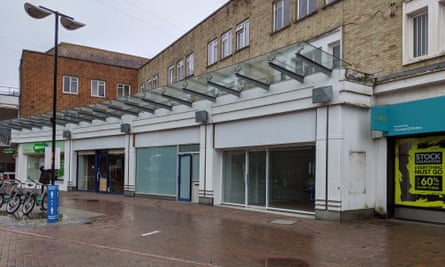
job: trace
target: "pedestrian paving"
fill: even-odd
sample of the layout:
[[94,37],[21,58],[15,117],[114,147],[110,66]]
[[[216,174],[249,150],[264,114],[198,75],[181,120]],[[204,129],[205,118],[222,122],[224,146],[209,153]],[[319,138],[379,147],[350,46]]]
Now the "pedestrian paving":
[[211,206],[138,197],[77,192],[60,192],[60,222],[48,223],[40,211],[34,211],[30,217],[13,216],[0,212],[0,266],[14,267],[27,266],[233,266],[415,266],[445,266],[445,225],[439,225],[382,219],[378,218],[340,223],[316,220],[312,218],[254,211],[230,207]]

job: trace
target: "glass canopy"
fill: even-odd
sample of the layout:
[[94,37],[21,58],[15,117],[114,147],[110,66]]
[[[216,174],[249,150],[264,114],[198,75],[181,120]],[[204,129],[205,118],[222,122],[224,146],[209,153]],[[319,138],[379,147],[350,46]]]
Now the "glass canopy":
[[[91,122],[95,120],[105,121],[107,117],[115,117],[119,118],[126,114],[137,116],[142,112],[154,113],[156,109],[165,109],[170,110],[177,105],[185,105],[191,107],[194,102],[204,100],[215,102],[218,97],[229,94],[239,97],[243,91],[255,88],[269,89],[270,85],[291,79],[304,83],[305,76],[313,73],[320,72],[330,76],[333,69],[338,68],[347,68],[349,65],[340,59],[305,42],[300,42],[224,68],[161,87],[129,96],[66,110],[57,111],[56,123],[61,126],[70,123]],[[28,117],[0,121],[0,134],[4,136],[6,131],[9,135],[12,128],[17,130],[47,127],[51,127],[52,112]]]

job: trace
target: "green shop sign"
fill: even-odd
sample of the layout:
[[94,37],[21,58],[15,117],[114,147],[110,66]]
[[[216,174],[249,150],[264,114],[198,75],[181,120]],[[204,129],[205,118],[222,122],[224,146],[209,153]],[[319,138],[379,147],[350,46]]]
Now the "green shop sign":
[[5,148],[7,149],[3,149],[3,154],[8,155],[12,155],[16,153],[16,150],[12,148]]
[[45,147],[48,147],[48,144],[46,143],[35,143],[33,146],[33,151],[37,153],[41,153],[45,151]]
[[[45,149],[45,147],[51,147],[51,142],[38,142],[34,143],[26,143],[22,144],[22,152],[25,154],[31,154],[40,153],[44,153]],[[64,142],[62,141],[57,141],[56,143],[56,147],[58,147],[62,154],[64,151]]]

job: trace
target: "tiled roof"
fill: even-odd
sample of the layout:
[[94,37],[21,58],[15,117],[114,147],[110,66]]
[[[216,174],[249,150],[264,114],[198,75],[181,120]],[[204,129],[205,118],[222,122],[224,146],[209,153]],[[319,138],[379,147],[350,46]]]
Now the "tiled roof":
[[[109,51],[101,49],[89,47],[74,44],[66,43],[60,43],[59,45],[58,56],[83,60],[112,65],[123,67],[138,69],[142,67],[146,63],[150,60],[147,58],[125,54],[117,52]],[[52,48],[45,53],[49,54],[54,54],[54,49]]]

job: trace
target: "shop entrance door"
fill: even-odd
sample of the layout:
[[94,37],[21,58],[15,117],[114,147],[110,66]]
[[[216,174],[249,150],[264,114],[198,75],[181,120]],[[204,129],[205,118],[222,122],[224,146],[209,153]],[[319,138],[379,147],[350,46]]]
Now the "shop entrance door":
[[109,157],[108,153],[101,153],[97,152],[95,158],[95,172],[96,182],[95,191],[98,192],[108,192],[109,174]]
[[190,154],[182,154],[184,155],[179,155],[178,174],[178,200],[181,201],[191,201],[191,191],[192,169],[192,155]]

